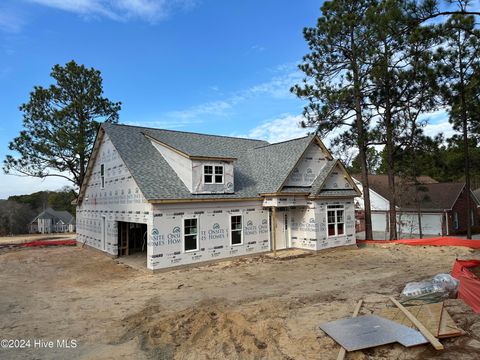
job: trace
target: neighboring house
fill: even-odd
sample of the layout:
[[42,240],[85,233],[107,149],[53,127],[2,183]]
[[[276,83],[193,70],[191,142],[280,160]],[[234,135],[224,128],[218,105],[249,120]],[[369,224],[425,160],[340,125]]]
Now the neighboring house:
[[[474,189],[473,193],[476,198],[476,199],[480,200],[480,188],[479,188],[475,190]],[[477,207],[478,216],[480,217],[480,202],[479,205]]]
[[77,206],[77,241],[116,256],[123,256],[138,253],[147,260],[147,267],[153,270],[167,267],[287,248],[318,250],[331,247],[355,244],[354,196],[359,196],[360,192],[340,161],[334,159],[318,137],[314,135],[274,144],[258,140],[110,124],[104,123],[99,129],[84,181],[80,190]]
[[43,211],[32,220],[29,225],[29,233],[52,233],[75,232],[75,218],[69,212],[65,211],[57,211],[51,208],[47,208],[47,209]]
[[[423,235],[432,236],[439,236],[461,234],[465,234],[467,223],[465,205],[468,197],[465,183],[439,183],[427,176],[417,177],[417,185],[396,176],[397,196],[397,220],[399,237],[410,237],[419,235],[418,213],[420,208]],[[374,233],[374,238],[382,239],[388,239],[389,207],[390,192],[387,175],[370,175],[369,179],[372,216],[372,229]],[[470,191],[473,212],[470,214],[473,226],[478,226],[479,220],[477,213],[474,209],[480,204],[476,196]],[[363,210],[363,196],[355,200],[357,209]],[[357,175],[353,175],[358,187],[362,189],[360,181],[361,177]]]

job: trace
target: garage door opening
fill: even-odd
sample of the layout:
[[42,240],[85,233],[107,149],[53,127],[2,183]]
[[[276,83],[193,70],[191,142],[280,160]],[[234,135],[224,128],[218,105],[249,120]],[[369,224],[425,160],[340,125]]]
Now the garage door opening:
[[130,256],[134,255],[137,257],[141,257],[146,259],[147,245],[147,224],[125,222],[118,222],[118,257],[126,256]]

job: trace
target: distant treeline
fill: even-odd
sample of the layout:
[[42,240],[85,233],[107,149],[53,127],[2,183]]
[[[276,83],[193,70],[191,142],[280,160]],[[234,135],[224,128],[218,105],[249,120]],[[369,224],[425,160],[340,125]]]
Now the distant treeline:
[[[464,152],[462,140],[457,134],[447,139],[440,135],[433,137],[424,137],[418,140],[417,144],[418,150],[415,159],[412,159],[412,152],[407,149],[396,148],[396,152],[397,156],[395,164],[395,173],[401,177],[408,177],[410,169],[414,160],[419,171],[419,175],[427,175],[439,182],[465,182],[463,167],[464,167]],[[469,139],[471,189],[474,190],[480,188],[480,141],[475,138]],[[387,155],[385,149],[378,151],[371,146],[366,153],[368,166],[371,174],[387,174]],[[346,164],[351,174],[361,174],[361,169],[360,160],[358,154],[352,161],[346,154],[338,154]]]
[[19,195],[11,196],[6,200],[0,200],[0,236],[28,233],[28,225],[40,212],[49,207],[59,211],[64,210],[69,212],[75,216],[75,206],[70,203],[76,198],[76,194],[72,188],[68,187],[64,187],[59,191],[41,191],[26,195]]

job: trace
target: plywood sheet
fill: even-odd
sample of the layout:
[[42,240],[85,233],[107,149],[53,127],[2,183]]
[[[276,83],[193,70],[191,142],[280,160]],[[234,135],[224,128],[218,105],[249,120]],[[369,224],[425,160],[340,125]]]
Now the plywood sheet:
[[[456,327],[455,323],[448,313],[443,307],[443,302],[440,303],[428,304],[406,307],[435,337],[441,338],[459,336],[463,334],[462,330]],[[383,308],[378,314],[378,315],[412,328],[416,328],[413,323],[409,320],[401,310],[397,308]]]

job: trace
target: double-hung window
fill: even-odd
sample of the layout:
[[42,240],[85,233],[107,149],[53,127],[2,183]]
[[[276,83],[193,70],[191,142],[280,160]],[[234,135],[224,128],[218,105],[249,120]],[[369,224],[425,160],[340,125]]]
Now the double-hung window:
[[224,169],[223,165],[215,165],[217,166],[209,165],[204,165],[203,169],[204,179],[204,183],[207,184],[223,184],[224,182]]
[[186,252],[191,251],[195,251],[199,249],[198,238],[198,223],[196,218],[191,218],[193,219],[184,219],[184,251]]
[[327,226],[328,236],[336,236],[344,234],[344,209],[343,205],[327,205]]
[[241,245],[243,242],[242,220],[242,215],[234,215],[232,216],[231,217],[231,224],[230,228],[231,234],[231,244],[234,245]]

